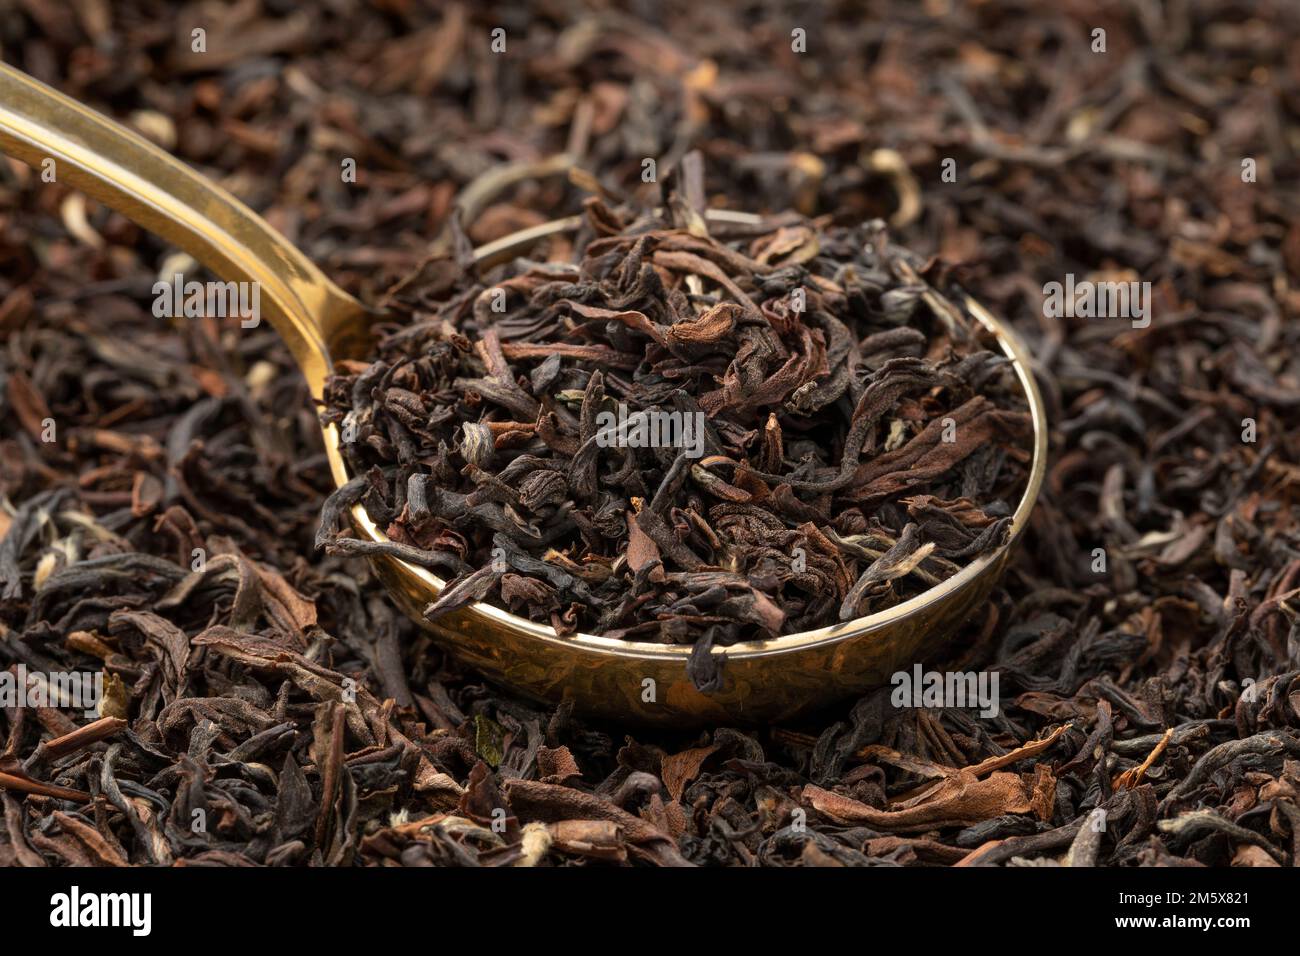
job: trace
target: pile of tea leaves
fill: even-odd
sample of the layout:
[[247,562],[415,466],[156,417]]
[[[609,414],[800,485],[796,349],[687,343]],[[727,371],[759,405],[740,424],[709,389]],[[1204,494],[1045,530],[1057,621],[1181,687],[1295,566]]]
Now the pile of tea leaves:
[[325,419],[337,425],[354,478],[326,504],[321,541],[344,554],[374,546],[336,535],[341,510],[360,501],[397,546],[390,553],[448,573],[451,582],[425,613],[430,619],[483,599],[567,633],[587,631],[629,639],[719,645],[808,630],[860,617],[920,593],[1006,541],[1030,455],[1031,425],[1014,368],[985,328],[935,286],[943,272],[889,242],[880,221],[846,229],[787,215],[753,225],[709,224],[694,205],[673,201],[666,216],[591,200],[576,264],[523,259],[481,272],[466,254],[430,261],[388,299],[405,320],[385,327],[373,363],[345,362],[327,384]]
[[[895,707],[889,686],[800,722],[665,731],[588,721],[565,704],[536,704],[458,667],[394,606],[367,561],[311,548],[321,501],[333,486],[307,390],[271,329],[154,318],[149,291],[175,252],[112,212],[20,165],[0,162],[0,669],[102,674],[107,698],[99,716],[72,707],[0,706],[0,865],[734,866],[1293,866],[1300,858],[1300,298],[1300,70],[1295,69],[1300,7],[1288,0],[1159,4],[877,1],[804,7],[808,54],[792,53],[789,5],[665,1],[650,19],[575,0],[538,4],[379,4],[338,0],[306,14],[278,1],[232,5],[208,20],[208,52],[190,52],[195,6],[147,1],[0,4],[2,59],[144,133],[230,188],[365,302],[417,267],[457,206],[475,244],[580,209],[565,168],[580,164],[613,189],[641,191],[644,158],[656,156],[662,177],[695,147],[708,156],[709,193],[852,224],[883,216],[906,247],[956,264],[962,284],[1021,333],[1047,404],[1052,463],[1029,525],[998,588],[928,669],[1000,676],[997,716],[958,706]],[[1068,275],[1147,279],[1156,298],[1150,325],[1044,315],[1043,285]],[[359,181],[340,182],[339,155],[358,157]],[[493,53],[488,37],[506,26],[509,52]],[[1097,26],[1107,28],[1108,53],[1092,49]],[[547,258],[578,261],[554,239]]]

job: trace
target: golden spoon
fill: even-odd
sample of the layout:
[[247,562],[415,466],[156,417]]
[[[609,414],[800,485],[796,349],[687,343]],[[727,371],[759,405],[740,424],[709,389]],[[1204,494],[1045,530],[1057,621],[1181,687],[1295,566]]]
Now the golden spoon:
[[[894,671],[909,669],[964,622],[988,595],[1027,521],[1044,476],[1047,443],[1045,412],[1025,351],[1010,329],[968,297],[966,309],[996,336],[1025,389],[1034,429],[1031,471],[1006,544],[914,598],[869,616],[817,630],[712,651],[726,656],[724,689],[706,695],[696,691],[685,673],[690,647],[627,641],[591,635],[559,636],[554,630],[486,604],[475,604],[431,624],[422,615],[445,583],[428,571],[387,556],[372,560],[394,601],[456,659],[499,683],[541,700],[572,699],[578,710],[595,716],[671,726],[730,721],[781,721],[887,682]],[[189,253],[224,281],[259,283],[262,311],[287,344],[316,399],[335,359],[364,357],[375,313],[335,285],[304,255],[237,199],[138,135],[5,64],[0,64],[0,149],[39,169],[52,159],[56,180],[76,187]],[[577,217],[543,224],[480,247],[474,254],[484,264],[505,260],[546,236],[578,227]],[[324,444],[336,485],[349,480],[333,425],[323,427]],[[358,504],[350,513],[358,537],[379,543],[388,540]],[[754,222],[756,217],[718,212],[714,219]]]

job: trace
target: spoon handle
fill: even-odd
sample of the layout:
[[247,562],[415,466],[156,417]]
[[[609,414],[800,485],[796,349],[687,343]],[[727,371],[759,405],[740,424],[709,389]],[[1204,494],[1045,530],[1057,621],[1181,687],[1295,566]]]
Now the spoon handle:
[[330,356],[349,349],[365,333],[369,313],[363,305],[333,284],[310,260],[243,203],[144,138],[7,64],[0,63],[0,149],[57,181],[75,187],[189,253],[223,281],[257,283],[259,309],[287,343],[316,397],[330,368]]

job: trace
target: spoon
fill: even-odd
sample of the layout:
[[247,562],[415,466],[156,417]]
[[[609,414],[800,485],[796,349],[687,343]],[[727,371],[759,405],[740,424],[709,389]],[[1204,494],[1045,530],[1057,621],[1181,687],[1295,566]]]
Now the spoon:
[[[371,559],[392,600],[454,658],[496,682],[541,701],[571,700],[580,713],[628,722],[683,727],[704,723],[784,721],[889,682],[891,675],[919,663],[979,608],[998,578],[1033,508],[1045,471],[1047,436],[1045,410],[1024,348],[1012,331],[968,296],[965,308],[995,335],[1025,391],[1034,431],[1030,474],[1006,543],[920,595],[869,616],[812,631],[712,650],[725,657],[723,689],[705,694],[696,690],[685,673],[691,647],[628,641],[586,634],[559,636],[553,629],[480,602],[431,623],[422,614],[445,584],[429,571],[385,555]],[[42,170],[52,159],[56,181],[75,187],[185,251],[224,281],[259,283],[261,310],[286,343],[317,400],[335,360],[365,357],[377,313],[332,283],[309,259],[238,200],[145,139],[8,65],[0,63],[0,150]],[[578,216],[526,229],[476,249],[476,259],[485,265],[505,261],[545,237],[578,228]],[[334,481],[341,487],[349,478],[334,425],[325,425],[322,434]],[[384,542],[387,538],[358,504],[350,511],[355,533],[364,540]],[[757,216],[714,211],[711,219],[755,223]]]

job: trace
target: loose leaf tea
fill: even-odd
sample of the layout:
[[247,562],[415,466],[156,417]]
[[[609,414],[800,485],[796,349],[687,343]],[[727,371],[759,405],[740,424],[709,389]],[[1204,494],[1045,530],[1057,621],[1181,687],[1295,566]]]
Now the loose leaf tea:
[[881,223],[842,229],[792,216],[749,227],[707,227],[695,208],[673,201],[671,218],[589,202],[580,258],[572,265],[523,259],[485,274],[451,257],[430,262],[392,296],[408,321],[384,330],[374,363],[351,363],[326,384],[327,419],[337,424],[355,478],[327,503],[321,539],[346,554],[380,549],[328,536],[343,506],[361,501],[397,545],[390,553],[452,572],[446,589],[425,613],[430,619],[485,598],[567,634],[580,630],[632,639],[720,644],[802,631],[866,615],[923,591],[1004,542],[1024,480],[1032,429],[1016,374],[985,329],[926,280],[943,273],[888,242]]
[[[421,262],[457,204],[475,244],[579,209],[572,165],[641,200],[661,187],[641,182],[644,158],[656,157],[661,180],[694,147],[707,155],[707,190],[770,214],[789,208],[848,227],[882,216],[904,246],[955,264],[962,284],[1021,333],[1048,406],[1052,463],[1038,504],[1002,584],[927,669],[1000,677],[997,715],[957,706],[898,706],[891,686],[798,724],[674,733],[592,723],[563,705],[537,706],[455,667],[391,603],[365,561],[312,548],[319,507],[332,485],[307,392],[273,333],[210,320],[166,322],[151,315],[149,287],[172,266],[173,250],[41,172],[0,161],[0,672],[104,674],[103,710],[0,705],[0,865],[753,866],[1294,866],[1300,858],[1300,292],[1300,70],[1296,70],[1300,7],[1290,0],[1062,4],[877,2],[817,5],[662,3],[660,16],[639,18],[578,3],[376,4],[336,0],[304,16],[277,2],[227,4],[208,24],[207,53],[189,50],[195,8],[149,0],[20,1],[0,7],[2,59],[140,130],[228,186],[367,302]],[[1044,315],[1043,286],[1071,274],[1149,279],[1155,299],[1150,325]],[[465,570],[424,541],[440,576]],[[358,182],[339,181],[340,155],[358,158]],[[489,30],[507,29],[508,53],[491,52]],[[793,27],[806,30],[807,54],[791,51]]]

